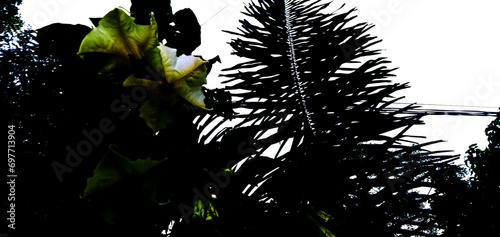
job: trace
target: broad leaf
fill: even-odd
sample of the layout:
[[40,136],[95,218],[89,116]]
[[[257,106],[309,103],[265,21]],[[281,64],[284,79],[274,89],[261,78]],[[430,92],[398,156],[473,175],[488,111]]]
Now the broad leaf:
[[148,88],[148,99],[141,106],[141,116],[146,122],[148,126],[156,132],[164,127],[173,120],[170,109],[183,99],[196,108],[191,110],[190,106],[183,106],[187,112],[207,110],[204,100],[206,100],[202,90],[202,86],[207,83],[206,79],[207,71],[206,62],[199,57],[184,55],[179,56],[175,55],[178,50],[161,45],[149,52],[145,59],[149,65],[153,65],[153,70],[160,76],[165,78],[166,83],[163,81],[138,78],[131,74],[123,83],[123,87],[142,86]]
[[78,53],[82,57],[84,57],[86,53],[108,53],[116,55],[124,59],[139,60],[143,59],[148,52],[160,44],[155,36],[157,28],[156,22],[153,16],[151,18],[151,25],[138,25],[134,23],[134,19],[118,8],[115,9],[106,14],[99,22],[98,27],[94,28],[83,40]]
[[93,176],[87,180],[87,185],[84,193],[84,197],[88,197],[88,196],[117,184],[128,177],[140,175],[144,174],[163,161],[161,161],[146,159],[140,159],[132,161],[128,158],[123,156],[117,152],[115,146],[110,146],[110,150],[106,153],[94,171]]
[[[177,50],[160,44],[156,36],[157,26],[154,16],[150,20],[150,25],[139,25],[134,23],[134,18],[119,9],[113,9],[100,20],[99,25],[88,34],[82,42],[78,54],[83,58],[92,54],[107,54],[99,57],[107,59],[101,61],[101,74],[112,75],[107,74],[118,68],[126,70],[126,78],[123,82],[124,87],[142,86],[148,89],[148,99],[142,103],[140,116],[144,119],[147,125],[155,132],[163,128],[173,120],[170,109],[183,99],[190,103],[195,109],[183,105],[184,108],[189,108],[188,112],[206,110],[205,97],[202,91],[202,86],[207,83],[206,79],[207,71],[206,62],[198,57],[185,55],[177,56]],[[137,72],[146,71],[150,74],[145,75]]]
[[162,45],[159,46],[161,54],[162,63],[167,82],[173,84],[176,92],[183,98],[190,102],[192,104],[201,108],[206,109],[204,101],[205,97],[202,91],[202,85],[207,83],[206,78],[207,72],[206,61],[205,61],[198,57],[185,55],[176,56],[176,50]]

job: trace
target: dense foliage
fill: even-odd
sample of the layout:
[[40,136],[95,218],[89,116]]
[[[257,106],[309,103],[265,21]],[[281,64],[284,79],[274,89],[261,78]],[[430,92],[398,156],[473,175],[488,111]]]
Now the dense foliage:
[[466,161],[470,169],[472,175],[470,178],[470,198],[466,200],[469,203],[462,203],[466,206],[462,225],[464,236],[475,234],[479,234],[485,236],[492,236],[500,234],[500,218],[494,214],[500,210],[500,175],[498,171],[500,159],[500,117],[498,117],[488,125],[485,131],[489,144],[484,150],[479,149],[476,145],[471,145],[467,154]]
[[1,35],[1,81],[2,107],[8,109],[9,123],[17,126],[19,181],[19,233],[58,236],[337,236],[492,236],[498,233],[499,176],[496,167],[499,149],[498,118],[486,129],[490,144],[484,151],[472,145],[467,157],[471,178],[465,168],[449,163],[459,157],[425,149],[431,142],[421,144],[406,131],[413,126],[422,124],[421,115],[408,115],[403,112],[416,106],[397,107],[393,94],[408,87],[407,83],[393,83],[394,69],[375,47],[379,40],[367,33],[371,25],[356,22],[354,11],[341,8],[332,13],[326,12],[329,4],[308,0],[255,0],[246,5],[241,25],[230,45],[243,61],[224,70],[224,89],[207,89],[201,86],[211,77],[210,68],[219,58],[208,60],[190,55],[200,44],[200,27],[192,10],[184,9],[173,14],[169,1],[132,1],[131,16],[119,9],[112,10],[96,22],[94,29],[79,25],[54,24],[35,31],[29,30]]
[[22,2],[22,0],[3,0],[1,1],[0,2],[0,33],[4,33],[10,31],[15,31],[20,30],[23,24],[23,22],[18,12],[18,7]]

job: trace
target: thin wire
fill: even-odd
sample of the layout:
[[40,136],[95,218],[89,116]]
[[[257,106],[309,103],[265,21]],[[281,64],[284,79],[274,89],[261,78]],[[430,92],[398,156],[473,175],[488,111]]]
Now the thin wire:
[[[472,110],[449,110],[429,109],[409,109],[405,110],[399,112],[405,114],[412,114],[433,115],[437,115],[458,116],[470,116],[489,117],[498,116],[499,112],[486,111]],[[385,108],[381,110],[387,112],[395,112],[401,110],[401,108]]]
[[417,105],[432,106],[452,107],[462,107],[479,108],[484,108],[499,109],[499,107],[487,106],[483,106],[465,105],[453,105],[439,104],[435,104],[417,103],[411,103],[395,102],[394,104],[412,105],[413,104]]
[[203,23],[200,25],[202,26],[206,24],[208,22],[213,18],[216,16],[229,6],[229,4],[227,4],[227,5],[213,15]]

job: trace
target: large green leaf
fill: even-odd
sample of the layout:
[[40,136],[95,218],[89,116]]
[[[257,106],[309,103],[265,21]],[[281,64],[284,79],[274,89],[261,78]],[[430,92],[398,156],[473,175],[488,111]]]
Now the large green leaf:
[[145,60],[151,65],[158,75],[164,76],[166,82],[155,80],[137,78],[131,74],[123,83],[123,87],[143,86],[148,88],[148,99],[141,104],[141,116],[146,122],[149,127],[155,132],[165,127],[169,123],[173,121],[170,109],[183,99],[199,110],[188,109],[192,111],[206,110],[205,100],[205,96],[202,91],[202,86],[207,83],[206,78],[207,72],[206,61],[202,60],[201,58],[189,55],[176,56],[177,50],[163,45],[161,45],[150,51]]
[[128,15],[120,9],[116,8],[104,16],[99,23],[99,25],[90,32],[83,40],[78,53],[81,57],[85,57],[85,54],[90,53],[108,53],[113,54],[121,58],[126,59],[140,60],[144,58],[147,53],[159,45],[156,35],[157,25],[154,16],[151,16],[150,25],[138,25],[134,23],[134,18]]
[[[173,120],[170,109],[183,99],[188,102],[191,106],[182,106],[190,111],[199,111],[206,110],[205,97],[202,91],[202,86],[207,83],[206,79],[207,73],[206,61],[192,55],[177,55],[177,50],[160,44],[156,36],[157,26],[154,16],[151,16],[150,25],[139,25],[134,23],[134,18],[119,9],[114,9],[104,16],[97,27],[86,36],[82,42],[78,54],[84,59],[91,54],[105,54],[100,61],[100,73],[109,76],[113,70],[125,70],[126,79],[122,82],[124,87],[130,87],[141,86],[147,88],[148,98],[141,103],[140,115],[151,129],[155,132],[163,128]],[[148,75],[137,73],[137,71],[141,72],[148,71]]]
[[198,57],[187,55],[176,56],[176,50],[162,45],[159,46],[161,54],[162,63],[167,82],[173,84],[176,92],[183,98],[190,102],[192,104],[201,108],[206,109],[204,101],[205,97],[202,91],[202,85],[207,83],[206,78],[207,72],[206,61],[205,61]]
[[[207,83],[206,77],[207,73],[206,61],[191,55],[183,55],[177,56],[177,50],[163,45],[161,45],[150,51],[145,60],[147,61],[148,65],[151,65],[158,75],[165,77],[167,83],[173,86],[177,94],[192,104],[201,108],[206,109],[204,101],[205,97],[202,91],[202,86]],[[125,86],[152,86],[161,85],[162,81],[142,80],[131,76],[122,84]]]

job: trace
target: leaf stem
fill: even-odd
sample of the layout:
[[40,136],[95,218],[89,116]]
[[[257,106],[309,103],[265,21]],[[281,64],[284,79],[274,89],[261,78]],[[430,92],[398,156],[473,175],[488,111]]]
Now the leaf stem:
[[306,122],[312,133],[315,138],[316,132],[312,121],[311,114],[307,107],[305,94],[304,89],[300,82],[300,78],[295,51],[293,36],[293,30],[291,21],[289,0],[284,0],[285,10],[285,22],[287,33],[288,38],[287,42],[289,46],[289,58],[291,65],[292,74],[295,83],[298,89],[298,93],[300,97],[301,101],[301,105],[304,112],[306,116]]

